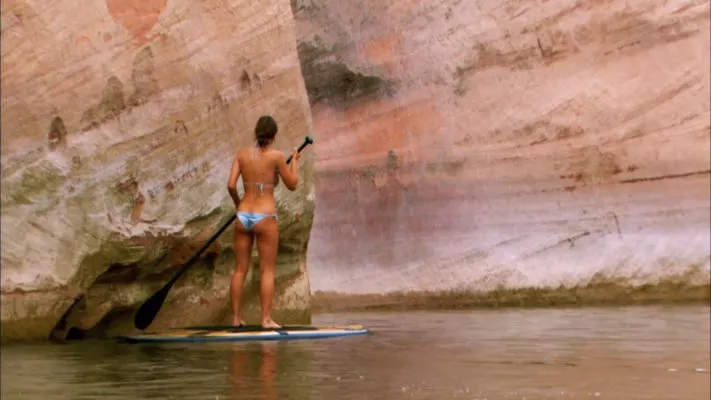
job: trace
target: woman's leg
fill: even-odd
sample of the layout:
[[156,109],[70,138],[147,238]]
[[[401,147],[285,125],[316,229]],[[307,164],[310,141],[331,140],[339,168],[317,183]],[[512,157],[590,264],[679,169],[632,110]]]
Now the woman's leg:
[[231,280],[231,300],[233,312],[233,326],[245,325],[240,317],[240,303],[246,276],[248,271],[251,260],[251,254],[253,242],[253,236],[251,232],[246,232],[239,221],[236,221],[234,233],[234,249],[236,260],[235,270]]
[[260,266],[260,294],[262,314],[261,321],[262,327],[269,328],[279,328],[279,325],[273,321],[271,315],[274,292],[274,274],[279,236],[277,220],[272,217],[267,217],[253,227],[257,237],[257,243],[259,252]]

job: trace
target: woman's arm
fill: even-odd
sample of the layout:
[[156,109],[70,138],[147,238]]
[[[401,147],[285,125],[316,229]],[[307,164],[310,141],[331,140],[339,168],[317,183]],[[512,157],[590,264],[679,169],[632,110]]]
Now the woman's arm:
[[228,191],[232,199],[236,209],[239,207],[240,201],[239,196],[237,190],[237,181],[240,175],[240,167],[238,158],[237,154],[235,154],[229,178],[227,188],[228,186]]
[[290,164],[287,166],[285,158],[281,152],[277,152],[277,169],[281,178],[284,182],[285,186],[291,191],[295,190],[298,184],[298,165],[299,153],[295,150]]

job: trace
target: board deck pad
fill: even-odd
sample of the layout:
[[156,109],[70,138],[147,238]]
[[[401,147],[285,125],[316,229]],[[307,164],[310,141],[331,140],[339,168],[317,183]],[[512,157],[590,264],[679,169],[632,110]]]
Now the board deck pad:
[[118,341],[135,343],[140,342],[195,342],[218,341],[249,341],[272,340],[317,339],[348,336],[361,335],[368,333],[368,329],[361,325],[355,324],[354,325],[332,326],[286,326],[276,329],[266,329],[258,325],[230,326],[195,326],[180,328],[176,328],[153,332],[147,332],[134,335],[119,336]]

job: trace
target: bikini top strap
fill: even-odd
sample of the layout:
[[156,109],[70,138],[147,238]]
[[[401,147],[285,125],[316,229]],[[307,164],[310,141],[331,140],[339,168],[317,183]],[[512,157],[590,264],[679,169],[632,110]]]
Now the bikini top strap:
[[253,182],[243,182],[244,185],[251,184],[256,186],[259,190],[260,195],[263,194],[264,188],[265,185],[270,186],[274,186],[274,185],[269,183]]

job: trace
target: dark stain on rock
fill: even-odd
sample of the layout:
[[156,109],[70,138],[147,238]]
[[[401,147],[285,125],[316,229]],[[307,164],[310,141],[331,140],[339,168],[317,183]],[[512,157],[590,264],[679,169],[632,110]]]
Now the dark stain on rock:
[[704,170],[702,171],[696,171],[687,173],[675,174],[671,174],[659,176],[638,178],[629,179],[621,180],[620,183],[627,184],[631,183],[646,182],[656,181],[670,179],[674,179],[690,177],[694,176],[707,175],[711,174],[711,170]]
[[132,82],[134,86],[134,91],[128,100],[129,106],[135,106],[143,104],[148,101],[150,97],[158,92],[158,85],[156,80],[153,75],[155,70],[153,59],[152,47],[149,46],[142,48],[135,58],[133,63],[132,78]]
[[132,197],[135,196],[138,190],[138,183],[134,177],[129,177],[129,178],[121,182],[117,186],[117,190],[121,193],[125,194]]
[[186,124],[181,120],[177,120],[175,125],[174,128],[174,133],[177,135],[186,135],[188,134],[188,130]]
[[525,255],[522,257],[523,259],[537,255],[541,254],[549,250],[557,248],[563,245],[567,245],[569,248],[573,248],[577,240],[587,236],[591,236],[591,233],[587,231],[580,233],[558,241],[533,252]]
[[144,195],[139,191],[134,201],[133,209],[132,210],[131,221],[133,224],[137,223],[141,221],[141,216],[143,209],[145,205],[145,199]]
[[335,106],[346,106],[354,102],[376,96],[389,95],[392,89],[390,83],[380,77],[366,75],[351,70],[345,64],[334,61],[322,61],[326,56],[331,55],[333,51],[308,42],[300,42],[297,48],[309,100],[312,105],[324,100]]
[[294,16],[301,12],[314,12],[318,10],[319,6],[312,1],[308,0],[290,0],[291,11]]
[[227,105],[227,103],[219,91],[213,95],[212,103],[213,102],[214,107],[215,107],[220,110],[225,109]]
[[457,161],[452,161],[443,163],[442,166],[443,171],[449,175],[450,176],[456,176],[464,167],[466,163],[466,160],[455,160]]
[[108,79],[107,84],[103,91],[101,100],[97,105],[85,111],[82,116],[81,121],[84,130],[92,129],[104,122],[117,117],[122,111],[126,109],[126,104],[124,100],[123,88],[123,84],[115,75]]
[[536,35],[536,42],[540,56],[547,63],[560,59],[567,54],[577,53],[579,50],[573,38],[572,34],[566,31],[558,30],[546,30]]
[[451,19],[453,15],[453,11],[451,7],[448,7],[444,14],[445,19],[447,20]]
[[66,145],[66,140],[67,130],[61,117],[55,116],[51,122],[49,131],[48,136],[48,143],[50,151],[55,150]]
[[251,80],[249,75],[247,71],[245,70],[244,69],[240,77],[240,88],[245,91],[247,91],[251,89]]
[[[504,41],[494,41],[477,43],[472,47],[476,54],[476,59],[462,66],[457,67],[454,76],[457,81],[477,71],[495,67],[507,68],[513,71],[530,69],[539,63],[548,64],[563,59],[566,55],[578,53],[580,50],[571,33],[561,30],[548,29],[535,27],[536,33],[532,33],[532,29],[525,29],[520,33],[531,37],[522,46],[512,47]],[[457,90],[461,92],[462,88]]]
[[117,184],[116,188],[119,193],[124,196],[125,201],[132,203],[131,222],[135,224],[141,220],[141,215],[146,201],[143,193],[139,189],[139,184],[133,176]]
[[458,160],[439,162],[435,162],[429,163],[425,166],[425,170],[429,173],[434,174],[439,172],[443,172],[449,176],[454,177],[464,168],[466,164],[466,159]]
[[361,171],[359,175],[355,175],[361,177],[362,177],[371,182],[373,180],[377,173],[377,171],[376,167],[371,167],[366,168]]
[[621,228],[620,227],[619,220],[616,213],[614,212],[609,213],[611,214],[615,223],[616,231],[618,235],[619,238],[622,238]]
[[207,113],[219,112],[225,110],[228,106],[228,102],[224,98],[218,90],[213,96],[211,100],[207,104]]
[[[647,19],[640,11],[634,12],[625,11],[616,14],[612,17],[603,21],[595,21],[589,24],[591,30],[596,33],[595,37],[609,47],[605,55],[621,56],[634,53],[654,47],[686,39],[700,32],[693,22],[694,18],[682,19],[672,16],[655,21]],[[700,19],[708,19],[708,12],[699,14]]]
[[504,67],[513,70],[529,69],[533,67],[533,62],[539,58],[538,54],[540,50],[537,46],[537,43],[523,48],[506,50],[499,50],[494,43],[478,43],[475,47],[478,56],[477,61],[474,65],[464,68],[471,70],[475,69],[480,70],[495,67]]
[[527,124],[523,127],[514,131],[513,133],[515,137],[525,137],[534,139],[528,144],[533,145],[541,144],[552,141],[569,139],[573,137],[582,136],[585,132],[583,128],[575,126],[571,126],[552,124],[547,121],[537,121]]
[[583,135],[585,132],[583,128],[574,126],[554,126],[555,134],[554,138],[557,140],[561,140],[579,136]]
[[617,157],[612,153],[608,152],[602,152],[596,148],[592,148],[585,151],[584,157],[581,161],[574,163],[570,166],[571,173],[567,175],[561,175],[560,179],[572,179],[576,182],[581,183],[584,185],[595,183],[610,182],[613,176],[623,172],[617,161]]
[[253,81],[257,84],[257,86],[261,88],[263,84],[263,80],[261,76],[259,74],[255,73],[252,76]]
[[389,150],[387,154],[387,162],[386,167],[388,171],[390,171],[398,169],[399,165],[399,160],[394,150]]

